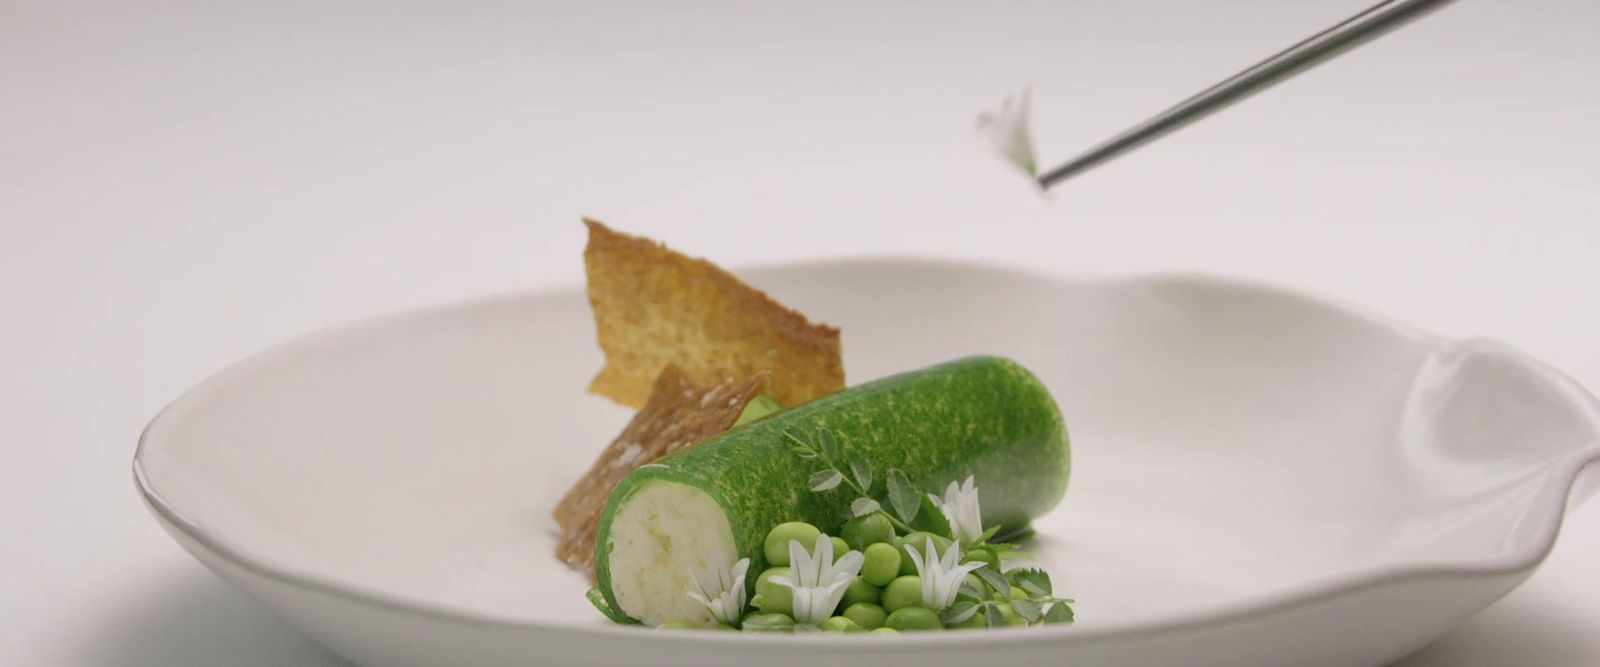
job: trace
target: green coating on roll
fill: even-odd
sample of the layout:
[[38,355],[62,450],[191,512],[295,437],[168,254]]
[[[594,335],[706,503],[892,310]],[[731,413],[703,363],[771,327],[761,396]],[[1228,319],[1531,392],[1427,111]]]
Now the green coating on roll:
[[1065,493],[1070,471],[1070,447],[1061,413],[1043,384],[1021,365],[1007,359],[987,356],[966,358],[874,381],[779,412],[634,470],[614,488],[602,513],[596,543],[596,573],[600,590],[613,609],[621,610],[611,586],[609,535],[613,518],[640,486],[654,480],[677,482],[704,492],[721,507],[731,528],[739,556],[751,558],[747,587],[766,566],[762,542],[772,526],[787,521],[808,521],[836,535],[856,495],[844,485],[827,492],[811,492],[807,480],[822,464],[791,453],[785,430],[813,436],[823,428],[833,433],[842,460],[869,462],[875,476],[869,494],[881,500],[885,497],[884,473],[899,468],[920,491],[938,493],[950,482],[976,475],[984,527],[1000,525],[1002,534],[1023,531],[1032,519],[1053,508]]

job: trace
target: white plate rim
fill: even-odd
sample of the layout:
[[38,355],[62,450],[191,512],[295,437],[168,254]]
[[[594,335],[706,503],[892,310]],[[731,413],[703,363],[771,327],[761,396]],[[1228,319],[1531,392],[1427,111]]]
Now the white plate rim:
[[[1418,561],[1387,565],[1314,580],[1211,609],[1190,611],[1151,621],[1130,621],[1083,627],[1074,625],[995,629],[982,633],[919,633],[890,639],[937,644],[997,641],[1035,643],[1117,640],[1144,634],[1197,629],[1292,611],[1370,588],[1434,578],[1524,576],[1542,563],[1555,545],[1577,478],[1588,465],[1600,464],[1599,440],[1544,468],[1550,473],[1528,515],[1538,520],[1536,538],[1498,556],[1475,561]],[[635,636],[639,628],[599,623],[592,626],[556,626],[413,598],[306,572],[249,554],[179,512],[154,486],[145,471],[144,456],[171,417],[201,396],[216,380],[242,372],[327,337],[511,301],[551,296],[576,289],[574,284],[560,284],[461,300],[372,317],[316,330],[272,345],[213,373],[160,410],[140,433],[132,463],[133,480],[144,502],[162,522],[231,565],[267,579],[313,592],[399,612],[478,626]],[[824,270],[871,264],[927,268],[956,268],[1042,281],[1133,285],[1143,283],[1184,283],[1251,291],[1309,303],[1405,336],[1425,339],[1435,344],[1486,344],[1557,390],[1592,424],[1600,425],[1600,400],[1561,372],[1507,344],[1490,339],[1442,337],[1361,306],[1252,278],[1184,271],[1081,277],[965,259],[887,255],[865,255],[834,259],[773,263],[739,268],[739,275],[758,276],[765,271]],[[803,635],[723,633],[663,633],[652,637],[719,643],[759,642],[765,645],[811,645],[829,635]]]

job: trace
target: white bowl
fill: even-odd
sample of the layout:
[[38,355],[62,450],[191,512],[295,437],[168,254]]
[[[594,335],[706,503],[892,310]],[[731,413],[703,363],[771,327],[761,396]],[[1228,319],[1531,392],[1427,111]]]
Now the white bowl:
[[1422,646],[1521,583],[1549,552],[1567,504],[1592,493],[1600,450],[1600,405],[1567,378],[1497,342],[1444,340],[1341,306],[1257,285],[1192,276],[1075,281],[953,262],[860,260],[748,271],[750,281],[817,318],[842,325],[851,380],[860,381],[978,352],[1010,356],[1037,372],[1066,415],[1074,450],[1074,477],[1063,504],[1038,522],[1039,545],[1059,590],[1079,600],[1074,626],[882,637],[666,633],[607,624],[584,600],[585,580],[553,559],[552,504],[628,417],[627,411],[582,390],[600,363],[587,304],[580,289],[498,297],[345,326],[290,342],[222,371],[173,403],[149,424],[133,464],[137,483],[162,525],[200,561],[336,652],[366,665],[682,664],[774,666],[859,658],[879,665],[990,664],[1296,665],[1384,663]]

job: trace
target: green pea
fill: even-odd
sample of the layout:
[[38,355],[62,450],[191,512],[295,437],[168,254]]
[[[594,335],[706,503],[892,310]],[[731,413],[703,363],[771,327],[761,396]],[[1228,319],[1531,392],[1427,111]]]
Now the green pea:
[[871,630],[868,634],[894,635],[898,635],[899,631],[890,627],[884,626]]
[[847,607],[856,603],[876,603],[880,601],[881,595],[880,589],[867,582],[858,575],[846,590],[841,601],[841,607]]
[[886,515],[880,512],[876,512],[866,516],[854,518],[846,522],[841,532],[844,539],[852,549],[865,550],[869,545],[877,543],[893,543],[896,537],[894,527]]
[[774,577],[781,575],[788,576],[791,568],[785,567],[774,567],[766,570],[757,578],[755,586],[756,596],[760,601],[758,607],[762,612],[792,614],[793,609],[792,589],[775,583],[770,580]]
[[748,632],[792,632],[794,628],[794,621],[790,616],[780,613],[762,613],[747,616],[743,621],[741,630]]
[[1028,597],[1027,593],[1019,587],[1015,586],[1010,586],[1010,599],[1013,600],[1027,599]]
[[790,566],[789,551],[789,542],[798,540],[808,552],[813,548],[816,540],[822,533],[817,527],[805,522],[787,522],[774,527],[768,534],[764,543],[764,556],[769,566]]
[[868,603],[856,603],[848,606],[842,615],[854,621],[863,628],[869,630],[875,630],[883,626],[887,613],[884,608],[876,604]]
[[657,630],[694,630],[703,629],[703,626],[696,622],[688,620],[673,620],[661,624],[657,626]]
[[1009,603],[999,603],[996,606],[1003,620],[1004,625],[1011,626],[1018,626],[1027,625],[1027,621],[1019,615]]
[[873,543],[866,547],[864,553],[864,562],[861,572],[861,577],[871,584],[877,586],[886,586],[899,575],[902,560],[906,560],[897,547],[886,543]]
[[840,616],[835,616],[829,618],[818,624],[818,628],[824,632],[863,632],[864,628],[848,617]]
[[[899,538],[898,543],[903,549],[914,549],[919,557],[926,558],[926,546],[931,539],[938,554],[942,555],[951,544],[950,540],[941,536],[923,531],[918,531]],[[902,554],[903,558],[900,568],[900,575],[914,575],[919,574],[912,559]]]
[[992,550],[980,547],[966,553],[963,557],[962,563],[981,562],[987,564],[993,567],[994,571],[1001,572],[1001,564],[998,555]]
[[920,607],[907,607],[894,611],[888,615],[885,622],[886,626],[899,631],[913,631],[936,630],[943,628],[938,615],[932,610]]
[[829,537],[833,550],[833,560],[836,562],[850,551],[850,547],[846,544],[845,540],[838,537]]
[[901,609],[923,606],[921,577],[914,575],[908,575],[895,578],[884,590],[881,598],[883,607],[891,613]]

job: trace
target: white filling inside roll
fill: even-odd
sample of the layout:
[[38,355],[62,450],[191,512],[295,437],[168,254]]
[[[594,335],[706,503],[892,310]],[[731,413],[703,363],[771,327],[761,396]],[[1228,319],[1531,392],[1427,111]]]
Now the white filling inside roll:
[[723,510],[708,494],[691,486],[663,480],[651,480],[632,493],[614,513],[608,534],[610,587],[618,605],[625,614],[652,626],[671,621],[687,620],[710,626],[714,621],[707,609],[686,594],[695,587],[689,568],[704,572],[727,571],[738,558],[731,527]]

